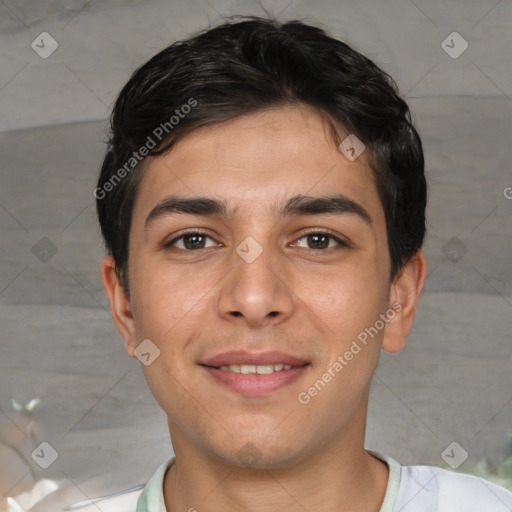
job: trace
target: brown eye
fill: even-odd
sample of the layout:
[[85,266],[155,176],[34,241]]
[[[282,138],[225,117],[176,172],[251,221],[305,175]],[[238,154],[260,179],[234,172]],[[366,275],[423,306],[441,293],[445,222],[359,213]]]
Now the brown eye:
[[330,237],[328,235],[320,234],[311,234],[306,236],[309,248],[316,249],[323,249],[328,248],[329,244]]
[[192,235],[187,235],[182,237],[185,248],[191,250],[202,248],[204,248],[206,236],[205,238],[203,235],[194,234]]
[[[193,251],[206,248],[207,238],[213,241],[211,237],[204,233],[196,231],[193,232],[185,233],[165,244],[165,248],[174,248],[186,251]],[[215,244],[208,246],[211,247],[219,244]]]
[[322,232],[314,232],[306,234],[297,240],[297,246],[300,240],[306,239],[306,249],[318,250],[329,249],[338,246],[348,247],[348,244],[344,242],[330,233]]

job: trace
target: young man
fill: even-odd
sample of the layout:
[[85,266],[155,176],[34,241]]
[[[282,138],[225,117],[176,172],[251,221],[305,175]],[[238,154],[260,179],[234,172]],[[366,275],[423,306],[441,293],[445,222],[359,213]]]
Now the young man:
[[407,467],[380,453],[365,451],[364,440],[369,388],[381,351],[400,352],[409,334],[427,271],[422,246],[425,233],[426,188],[422,144],[393,80],[368,59],[317,28],[298,22],[283,23],[252,18],[228,23],[167,47],[135,72],[121,92],[112,114],[112,136],[95,193],[100,224],[108,253],[102,264],[102,277],[113,317],[130,356],[140,358],[149,387],[167,416],[175,456],[161,466],[143,491],[130,495],[137,512],[226,511],[504,512],[512,510],[512,493],[483,480],[428,466]]

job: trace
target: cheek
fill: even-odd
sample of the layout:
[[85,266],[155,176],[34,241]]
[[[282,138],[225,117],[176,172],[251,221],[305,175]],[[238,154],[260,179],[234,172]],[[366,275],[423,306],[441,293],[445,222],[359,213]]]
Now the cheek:
[[197,272],[198,267],[191,266],[186,268],[174,265],[154,263],[150,265],[139,265],[133,277],[133,296],[137,298],[133,305],[135,324],[138,334],[145,337],[168,338],[173,336],[173,329],[179,323],[181,333],[189,321],[201,309],[202,299],[207,299],[208,291],[213,289],[216,282],[212,271],[208,274]]
[[343,339],[366,327],[369,321],[373,324],[385,306],[387,292],[383,282],[383,277],[379,274],[377,269],[367,262],[363,261],[343,268],[339,267],[330,272],[303,281],[303,287],[301,295],[309,306],[331,331],[331,335],[339,336]]

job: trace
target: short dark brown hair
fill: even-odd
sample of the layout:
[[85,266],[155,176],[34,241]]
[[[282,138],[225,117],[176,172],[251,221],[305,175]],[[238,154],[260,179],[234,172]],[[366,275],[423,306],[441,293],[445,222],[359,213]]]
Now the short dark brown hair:
[[221,25],[201,32],[188,39],[176,42],[157,54],[135,71],[118,96],[111,117],[111,132],[105,157],[95,192],[98,216],[107,251],[113,255],[119,277],[128,293],[127,269],[129,252],[129,235],[134,203],[146,156],[161,154],[171,149],[175,142],[196,128],[217,123],[246,114],[280,106],[299,104],[312,106],[330,122],[335,142],[340,143],[340,132],[355,134],[364,144],[385,214],[391,265],[391,279],[422,246],[425,235],[425,213],[427,194],[422,143],[412,123],[410,112],[393,79],[373,62],[343,42],[327,35],[324,30],[298,21],[281,22],[254,17],[234,17]]

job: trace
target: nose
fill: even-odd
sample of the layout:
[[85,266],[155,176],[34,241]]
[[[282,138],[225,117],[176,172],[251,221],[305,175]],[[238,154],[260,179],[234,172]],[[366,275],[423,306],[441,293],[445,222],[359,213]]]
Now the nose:
[[239,252],[233,251],[232,260],[232,270],[227,275],[220,293],[218,303],[219,313],[223,318],[247,324],[251,327],[264,327],[270,324],[278,324],[290,317],[294,309],[294,294],[290,287],[291,279],[283,258],[277,254],[273,254],[269,244],[253,244],[239,246]]

